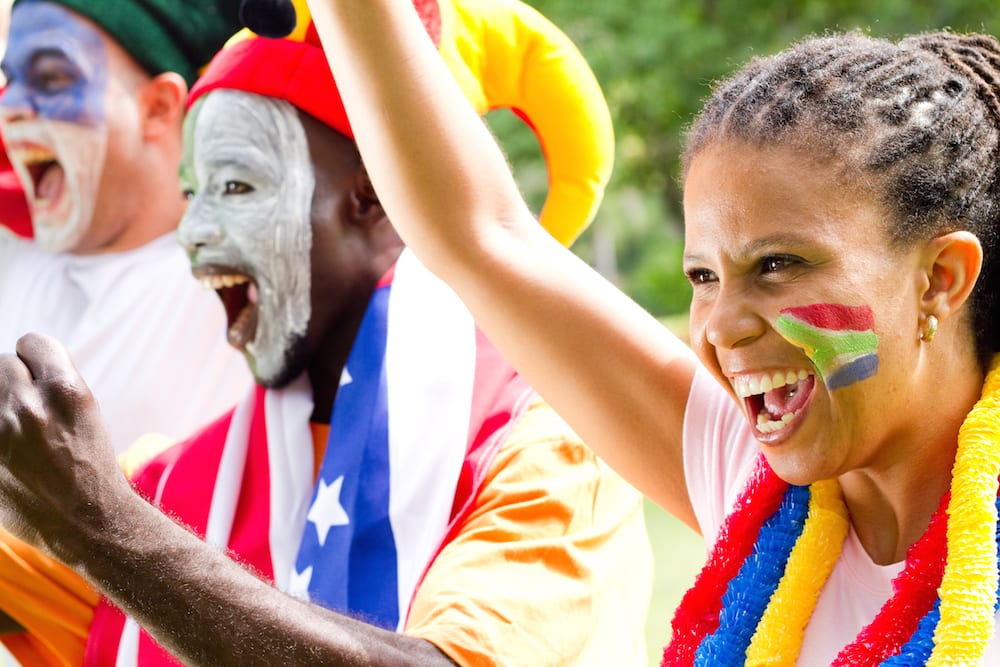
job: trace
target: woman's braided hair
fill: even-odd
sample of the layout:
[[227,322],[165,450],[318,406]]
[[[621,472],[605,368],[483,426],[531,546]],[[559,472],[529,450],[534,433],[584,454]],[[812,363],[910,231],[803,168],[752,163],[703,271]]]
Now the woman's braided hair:
[[991,36],[943,32],[913,35],[897,43],[853,33],[809,38],[772,57],[754,59],[733,77],[721,83],[691,126],[684,158],[685,170],[695,154],[713,141],[730,137],[759,145],[784,141],[838,162],[857,184],[870,183],[896,218],[888,231],[893,242],[902,247],[954,230],[967,230],[979,238],[985,253],[983,270],[970,299],[977,352],[984,364],[1000,347],[1000,44]]

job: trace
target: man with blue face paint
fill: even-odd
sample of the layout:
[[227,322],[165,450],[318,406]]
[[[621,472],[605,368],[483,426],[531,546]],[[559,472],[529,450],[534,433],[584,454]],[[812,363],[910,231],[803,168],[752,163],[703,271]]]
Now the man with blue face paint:
[[91,384],[110,427],[116,451],[123,451],[145,432],[179,438],[232,405],[249,380],[244,365],[219,333],[222,319],[214,299],[190,280],[185,258],[174,236],[185,206],[177,181],[185,98],[197,71],[238,27],[237,1],[208,3],[163,1],[18,0],[13,6],[7,49],[1,66],[8,83],[0,100],[0,125],[13,168],[21,181],[33,223],[32,240],[0,233],[0,350],[11,351],[17,338],[29,331],[43,331],[65,343]]

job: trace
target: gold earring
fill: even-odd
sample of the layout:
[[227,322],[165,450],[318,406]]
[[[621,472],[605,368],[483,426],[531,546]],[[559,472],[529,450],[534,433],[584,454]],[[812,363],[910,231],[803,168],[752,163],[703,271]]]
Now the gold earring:
[[938,320],[935,315],[931,314],[926,317],[924,328],[921,332],[919,338],[922,341],[927,343],[931,342],[935,335],[938,327]]

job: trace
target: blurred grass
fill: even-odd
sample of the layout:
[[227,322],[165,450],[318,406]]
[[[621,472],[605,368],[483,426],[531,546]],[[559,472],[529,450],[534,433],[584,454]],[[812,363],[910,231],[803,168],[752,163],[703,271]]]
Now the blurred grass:
[[684,593],[693,582],[705,559],[705,546],[700,536],[650,501],[646,499],[645,508],[646,524],[654,554],[655,572],[653,591],[646,626],[646,636],[649,667],[658,667],[663,648],[669,639],[671,618]]

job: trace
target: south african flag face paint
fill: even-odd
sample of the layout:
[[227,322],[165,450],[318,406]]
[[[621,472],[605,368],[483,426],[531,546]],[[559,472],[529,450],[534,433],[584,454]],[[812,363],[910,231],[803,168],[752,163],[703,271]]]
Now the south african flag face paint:
[[804,306],[782,309],[774,327],[789,342],[802,349],[815,365],[817,372],[829,389],[841,388],[873,376],[878,368],[878,338],[874,331],[874,318],[869,306],[847,306],[836,304],[813,304]]

